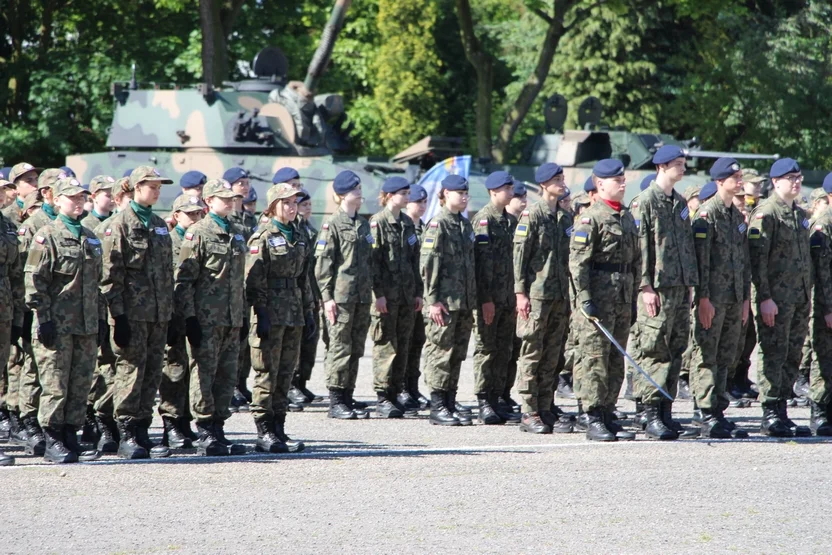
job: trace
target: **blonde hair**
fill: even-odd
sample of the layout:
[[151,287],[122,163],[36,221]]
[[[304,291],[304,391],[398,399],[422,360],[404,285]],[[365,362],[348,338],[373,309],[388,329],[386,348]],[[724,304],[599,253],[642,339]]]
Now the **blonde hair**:
[[332,199],[335,204],[339,206],[342,202],[344,197],[340,195],[339,195],[333,191],[332,195]]
[[445,206],[446,201],[445,194],[445,189],[441,188],[438,194],[438,196],[439,202],[441,206]]
[[386,193],[382,191],[380,191],[378,198],[379,205],[382,206],[386,206],[389,200],[393,195],[389,193]]

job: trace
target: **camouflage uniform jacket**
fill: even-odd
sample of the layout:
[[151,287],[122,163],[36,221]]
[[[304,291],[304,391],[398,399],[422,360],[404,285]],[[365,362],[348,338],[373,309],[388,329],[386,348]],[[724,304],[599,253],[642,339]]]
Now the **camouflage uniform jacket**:
[[246,314],[245,295],[245,268],[246,244],[242,228],[230,222],[227,232],[209,215],[188,228],[183,240],[175,274],[174,297],[176,315],[183,319],[196,316],[202,326],[241,327]]
[[475,238],[472,226],[468,219],[459,214],[454,214],[444,207],[427,225],[421,247],[420,269],[425,291],[424,298],[425,314],[431,305],[437,302],[443,303],[449,311],[468,310],[476,310],[476,284],[474,242]]
[[812,223],[810,241],[810,252],[813,264],[813,280],[814,284],[813,297],[813,312],[815,316],[822,317],[832,312],[832,209],[826,208],[814,217]]
[[422,296],[423,286],[419,268],[419,245],[415,227],[411,219],[402,211],[397,218],[387,207],[370,218],[371,233],[374,239],[372,247],[372,264],[373,292],[376,298],[385,297],[389,303],[404,304],[411,304],[414,298]]
[[0,321],[6,322],[11,321],[14,326],[23,326],[23,313],[26,309],[24,303],[23,260],[19,247],[16,228],[13,223],[4,216],[0,215]]
[[309,252],[308,277],[314,301],[316,306],[320,305],[321,293],[315,275],[315,267],[316,259],[314,249],[311,247],[317,243],[318,231],[307,219],[299,218],[299,229],[305,232],[307,238],[306,243],[309,248]]
[[238,211],[234,210],[229,214],[228,219],[242,229],[244,238],[247,242],[254,232],[258,225],[258,222],[256,216],[245,210]]
[[639,197],[637,217],[640,241],[642,270],[641,275],[640,288],[649,286],[655,289],[677,286],[695,286],[698,282],[698,275],[689,210],[684,197],[674,190],[669,198],[654,181]]
[[479,306],[492,301],[496,306],[512,308],[516,306],[513,284],[513,251],[512,236],[514,224],[513,219],[505,210],[500,211],[490,202],[472,220],[476,238],[475,249],[477,294]]
[[514,292],[524,294],[532,298],[546,300],[561,300],[568,299],[569,276],[569,240],[573,224],[573,217],[559,207],[553,212],[545,201],[541,199],[522,213],[514,233]]
[[21,223],[21,207],[17,203],[16,198],[10,205],[2,209],[2,216],[7,220],[12,223],[12,226],[19,227]]
[[628,210],[616,211],[600,199],[581,213],[580,220],[576,222],[571,236],[570,270],[575,288],[575,301],[578,305],[587,301],[631,304],[637,295],[641,276],[641,253],[636,225],[634,219]]
[[314,301],[310,284],[308,265],[310,260],[309,253],[312,246],[294,222],[294,242],[290,242],[274,222],[260,226],[249,241],[246,265],[246,297],[251,307],[268,307],[271,324],[275,326],[288,326],[299,327],[304,325],[304,315],[313,309]]
[[106,303],[99,290],[98,284],[102,269],[102,253],[101,242],[89,228],[82,228],[80,238],[76,238],[61,220],[57,220],[38,230],[28,255],[24,271],[25,275],[26,301],[28,308],[36,312],[38,323],[54,322],[58,335],[91,335],[98,333],[98,321],[106,318]]
[[109,306],[109,311],[112,318],[126,313],[130,320],[148,322],[166,322],[170,320],[173,307],[173,281],[172,242],[165,221],[153,213],[148,228],[144,225],[131,207],[125,209],[101,223],[103,248],[103,270],[100,286]]
[[701,206],[693,224],[694,241],[697,258],[699,275],[698,284],[695,289],[695,299],[709,298],[712,303],[725,304],[738,303],[749,299],[751,278],[748,249],[748,242],[746,236],[747,225],[741,212],[732,205],[726,207],[721,198],[714,196]]
[[109,216],[102,219],[100,219],[95,213],[91,212],[81,219],[81,225],[91,230],[95,231],[99,227],[101,223],[109,219]]
[[53,221],[42,209],[38,209],[18,227],[18,237],[20,244],[20,252],[25,256],[31,248],[34,237],[37,231],[44,227]]
[[316,264],[315,272],[323,303],[333,300],[337,303],[357,303],[368,304],[372,302],[372,280],[370,263],[373,239],[368,221],[358,214],[354,219],[341,209],[329,216],[323,224],[315,246]]
[[810,224],[803,209],[793,203],[789,206],[775,195],[761,203],[752,214],[749,226],[748,235],[751,265],[751,276],[755,291],[755,303],[760,303],[771,298],[775,303],[794,304],[801,304],[809,301],[811,288],[812,270],[809,243],[809,230]]

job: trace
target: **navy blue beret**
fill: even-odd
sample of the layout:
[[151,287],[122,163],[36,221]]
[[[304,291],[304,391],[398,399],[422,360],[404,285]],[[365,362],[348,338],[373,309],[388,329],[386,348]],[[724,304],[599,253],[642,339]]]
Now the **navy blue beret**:
[[457,175],[449,175],[442,180],[441,184],[443,189],[447,190],[456,191],[463,191],[469,188],[467,179],[461,176]]
[[563,173],[563,168],[557,164],[553,163],[545,163],[536,170],[535,177],[535,181],[539,184],[543,183],[553,178],[558,175]]
[[249,190],[248,195],[244,198],[243,203],[248,203],[257,202],[258,198],[256,190],[252,186]]
[[248,172],[244,169],[240,167],[232,167],[224,172],[223,179],[227,181],[232,184],[242,179],[250,177],[249,176]]
[[298,173],[294,168],[289,167],[285,167],[280,169],[274,174],[273,181],[274,184],[288,182],[294,179],[299,179],[300,177]]
[[397,192],[410,187],[408,180],[403,177],[398,176],[394,176],[389,178],[385,180],[382,186],[382,192],[389,194],[393,194]]
[[486,189],[491,190],[496,189],[505,185],[513,184],[514,180],[510,173],[504,171],[494,171],[486,179],[485,183]]
[[58,169],[60,169],[69,177],[77,177],[75,173],[70,167],[66,166],[62,166]]
[[513,194],[514,197],[519,197],[527,195],[527,191],[526,187],[524,183],[518,180],[514,181]]
[[722,180],[730,177],[742,169],[736,159],[728,157],[723,157],[716,160],[709,172],[712,180]]
[[642,191],[646,190],[655,179],[656,179],[657,175],[656,173],[651,173],[644,178],[640,184],[640,190]]
[[717,186],[714,181],[710,181],[702,187],[698,196],[701,203],[712,197],[716,194],[717,190]]
[[571,190],[567,187],[565,187],[563,194],[561,194],[558,198],[559,202],[569,197],[571,193]]
[[[333,188],[335,193],[339,195],[345,195],[357,187],[361,182],[359,176],[350,170],[346,170],[339,173],[335,178],[333,182]],[[279,170],[276,175],[280,173],[283,170]],[[287,170],[292,168],[283,168]]]
[[298,204],[307,200],[311,200],[311,196],[309,192],[305,189],[300,189],[300,194],[297,195],[297,202]]
[[422,186],[417,184],[413,184],[410,188],[409,202],[420,202],[427,199],[427,191]]
[[194,170],[186,172],[181,178],[180,181],[180,187],[188,189],[189,188],[194,188],[203,185],[207,182],[207,176],[201,172]]
[[122,177],[130,177],[130,176],[132,172],[135,168],[130,168],[126,170],[125,171]]
[[673,145],[665,145],[658,149],[651,160],[655,164],[666,164],[678,158],[684,158],[685,154],[680,147]]
[[828,173],[830,174],[827,174],[823,181],[822,186],[825,192],[829,194],[832,194],[832,173]]
[[607,178],[616,177],[624,175],[624,165],[619,159],[604,159],[597,162],[593,168],[593,173],[596,177],[603,178]]
[[0,179],[8,180],[8,178],[10,174],[12,168],[10,167],[3,167],[0,171]]
[[799,172],[801,171],[797,161],[791,158],[783,158],[774,162],[772,165],[769,173],[771,178],[778,178],[789,173]]
[[587,179],[584,184],[584,191],[588,193],[596,190],[596,188],[591,174]]

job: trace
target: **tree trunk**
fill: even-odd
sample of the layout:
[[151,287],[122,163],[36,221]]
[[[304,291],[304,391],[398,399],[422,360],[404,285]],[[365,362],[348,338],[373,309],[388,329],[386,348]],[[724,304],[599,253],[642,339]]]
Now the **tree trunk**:
[[226,37],[222,23],[220,0],[200,0],[199,5],[202,34],[202,55],[203,81],[208,84],[219,86],[228,78],[228,57]]
[[475,33],[469,0],[456,0],[457,13],[466,57],[474,68],[477,76],[477,97],[475,129],[476,133],[478,158],[491,158],[491,125],[492,111],[493,69],[494,61],[491,55],[484,51]]

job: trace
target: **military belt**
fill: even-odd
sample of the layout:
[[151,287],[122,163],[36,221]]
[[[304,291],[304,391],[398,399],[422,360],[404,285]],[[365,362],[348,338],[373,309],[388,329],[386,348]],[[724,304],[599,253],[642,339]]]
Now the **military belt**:
[[601,263],[593,262],[591,265],[591,269],[595,270],[614,273],[625,273],[629,272],[631,267],[630,264]]
[[275,289],[286,289],[298,287],[297,278],[269,278],[268,281],[268,287]]

